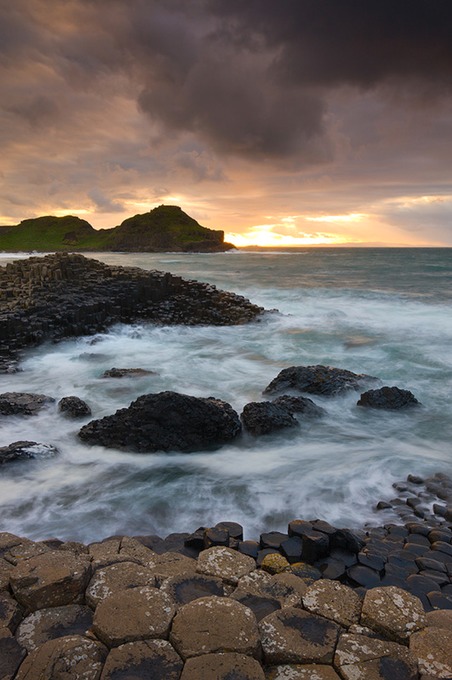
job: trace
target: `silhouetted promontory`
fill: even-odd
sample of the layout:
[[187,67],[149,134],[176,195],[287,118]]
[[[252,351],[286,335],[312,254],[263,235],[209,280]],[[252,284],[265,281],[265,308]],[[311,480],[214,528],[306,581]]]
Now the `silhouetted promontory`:
[[96,230],[87,221],[74,216],[55,217],[47,216],[24,220],[19,225],[0,228],[0,251],[12,252],[23,251],[49,252],[54,251],[109,251],[132,252],[222,252],[234,248],[232,244],[224,242],[224,232],[220,230],[213,230],[202,226],[179,207],[162,205],[148,212],[130,217],[114,228]]

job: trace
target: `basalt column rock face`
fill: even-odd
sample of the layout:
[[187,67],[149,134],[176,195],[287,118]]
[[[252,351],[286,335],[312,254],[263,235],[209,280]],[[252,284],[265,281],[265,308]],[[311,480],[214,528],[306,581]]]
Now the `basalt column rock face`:
[[78,254],[63,253],[17,261],[0,268],[0,356],[4,357],[5,370],[12,370],[6,359],[22,348],[46,341],[96,333],[104,330],[113,323],[129,323],[143,320],[167,324],[191,324],[234,325],[252,321],[262,313],[263,309],[232,293],[222,291],[211,285],[181,278],[168,273],[129,267],[110,266]]
[[214,398],[199,398],[167,391],[160,393],[141,396],[127,408],[118,410],[115,414],[90,422],[79,431],[79,437],[86,442],[124,450],[144,453],[160,451],[181,451],[185,452],[210,449],[234,439],[241,430],[239,417],[228,403]]

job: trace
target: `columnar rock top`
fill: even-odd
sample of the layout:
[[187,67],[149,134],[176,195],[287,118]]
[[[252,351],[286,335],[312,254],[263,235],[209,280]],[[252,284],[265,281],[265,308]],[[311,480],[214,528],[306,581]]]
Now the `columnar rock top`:
[[[264,558],[259,566],[254,557],[222,544],[196,550],[194,538],[182,542],[176,537],[157,542],[156,537],[113,537],[87,545],[53,539],[36,542],[3,532],[0,536],[0,677],[5,680],[59,679],[63,677],[88,680],[111,680],[132,677],[172,680],[273,680],[313,678],[319,680],[382,680],[442,678],[452,677],[452,609],[425,612],[421,599],[395,585],[356,590],[340,582],[321,577],[311,565]],[[204,530],[204,546],[226,531],[239,546],[240,530],[234,523],[224,523],[215,530]]]

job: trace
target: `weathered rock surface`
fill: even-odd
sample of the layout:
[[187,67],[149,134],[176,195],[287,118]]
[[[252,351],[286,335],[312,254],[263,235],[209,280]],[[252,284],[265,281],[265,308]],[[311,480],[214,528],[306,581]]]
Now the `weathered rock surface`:
[[113,649],[109,653],[102,673],[101,680],[130,680],[142,678],[148,678],[154,680],[179,680],[183,667],[183,662],[169,642],[155,639],[127,643]]
[[52,445],[39,443],[31,441],[18,441],[6,446],[0,448],[0,465],[14,461],[41,458],[48,458],[58,454],[58,449]]
[[452,678],[452,632],[443,628],[435,627],[431,626],[413,634],[410,638],[410,650],[418,659],[420,671],[428,676],[440,678]]
[[405,643],[413,633],[425,627],[426,621],[424,610],[418,598],[395,586],[374,588],[366,592],[362,608],[361,623],[375,631],[384,635],[397,642]]
[[82,418],[91,415],[91,409],[85,401],[80,398],[76,396],[69,396],[61,399],[58,403],[58,407],[59,411],[63,413],[66,417],[75,418]]
[[172,619],[176,610],[175,604],[167,593],[162,592],[156,588],[146,586],[119,591],[114,593],[98,604],[94,616],[93,629],[99,639],[103,641],[108,647],[114,647],[133,641],[156,638],[167,639]]
[[361,611],[361,599],[354,591],[338,582],[323,579],[315,582],[308,587],[302,599],[304,608],[314,613],[318,614],[339,624],[344,627],[348,627],[359,622]]
[[183,659],[204,654],[220,652],[232,652],[254,656],[258,655],[259,649],[259,638],[256,619],[251,610],[238,602],[230,599],[212,596],[205,598],[197,599],[182,607],[175,616],[170,635],[170,641]]
[[407,408],[419,405],[419,402],[412,393],[408,390],[401,389],[395,386],[390,387],[384,386],[378,389],[369,390],[361,394],[360,398],[356,405],[376,409],[382,409],[395,410]]
[[183,573],[183,574],[172,576],[163,581],[160,591],[168,593],[176,603],[180,606],[202,597],[214,596],[221,597],[225,595],[223,584],[221,579],[198,574]]
[[402,680],[418,680],[417,658],[404,646],[399,644],[378,639],[373,639],[363,635],[343,634],[340,638],[335,652],[334,663],[342,677],[346,680]]
[[285,408],[291,413],[299,415],[308,418],[319,418],[326,414],[326,411],[309,398],[305,397],[301,397],[286,395],[275,398],[273,403],[277,405]]
[[320,365],[313,366],[293,366],[282,370],[269,384],[264,390],[264,394],[274,394],[294,391],[304,393],[318,394],[325,396],[334,396],[349,390],[357,390],[370,381],[376,381],[374,377],[363,374],[355,374],[349,370]]
[[170,551],[161,555],[153,555],[146,561],[146,565],[154,576],[158,584],[170,577],[182,574],[186,575],[195,573],[197,566],[196,560],[181,554]]
[[36,680],[42,678],[46,680],[61,680],[68,677],[72,680],[99,680],[107,651],[105,647],[100,643],[81,636],[68,636],[49,641],[30,653],[21,665],[16,677],[19,680]]
[[254,435],[264,435],[281,429],[294,427],[298,427],[298,422],[287,408],[268,401],[262,402],[252,402],[245,405],[240,417],[246,430]]
[[234,439],[242,429],[238,416],[229,404],[221,400],[212,398],[199,398],[169,391],[141,396],[127,408],[118,410],[115,414],[90,422],[79,431],[79,437],[86,442],[135,452],[178,451],[186,452],[209,449],[218,446]]
[[56,400],[48,395],[14,392],[7,392],[0,394],[0,415],[25,415],[27,416],[34,415],[51,404]]
[[272,666],[267,669],[265,676],[266,680],[340,680],[340,678],[331,666],[319,664],[283,664],[285,665]]
[[48,640],[71,635],[85,635],[92,625],[93,617],[93,611],[88,607],[80,605],[69,605],[62,607],[53,607],[36,611],[26,617],[20,624],[16,632],[15,636],[18,642],[29,652],[44,644]]
[[205,654],[201,656],[187,659],[181,676],[181,680],[265,680],[265,675],[258,661],[250,657],[243,654],[231,653],[219,653],[215,654]]
[[90,581],[86,591],[86,601],[94,610],[97,605],[111,595],[119,591],[141,586],[155,586],[155,577],[151,570],[141,565],[131,562],[120,562],[96,571]]
[[12,571],[10,577],[10,584],[14,595],[20,604],[30,611],[43,608],[61,606],[81,602],[84,598],[84,593],[89,581],[91,571],[90,562],[87,557],[64,551],[49,551],[19,563]]
[[256,567],[255,560],[249,556],[243,555],[231,548],[215,546],[201,552],[197,561],[197,572],[219,578],[228,583],[236,586],[240,578],[253,571]]
[[259,627],[265,662],[269,664],[292,664],[332,663],[335,648],[340,628],[334,623],[311,613],[294,607],[287,607],[268,616],[260,622]]

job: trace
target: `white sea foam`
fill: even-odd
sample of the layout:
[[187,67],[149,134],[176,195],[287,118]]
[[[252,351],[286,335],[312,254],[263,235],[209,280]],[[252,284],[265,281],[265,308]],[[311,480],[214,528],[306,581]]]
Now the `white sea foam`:
[[[199,396],[215,396],[230,402],[239,412],[248,401],[262,399],[262,390],[284,366],[325,363],[380,377],[383,383],[410,389],[424,405],[414,412],[398,413],[374,412],[356,407],[357,394],[331,399],[312,397],[327,410],[327,417],[288,432],[258,439],[245,435],[214,453],[134,455],[82,444],[75,435],[82,424],[59,415],[55,404],[33,418],[5,417],[0,420],[0,446],[22,439],[58,446],[60,455],[52,459],[20,462],[3,467],[0,482],[0,508],[3,529],[35,538],[57,537],[91,540],[122,532],[167,534],[230,519],[244,523],[247,537],[255,537],[262,529],[283,529],[289,519],[321,517],[335,524],[356,526],[366,521],[379,521],[371,509],[377,500],[392,497],[391,484],[410,472],[425,474],[441,471],[452,473],[452,414],[451,303],[441,286],[426,271],[434,261],[410,263],[411,251],[375,255],[337,250],[333,268],[330,250],[280,258],[267,253],[237,253],[209,255],[98,255],[107,262],[169,270],[237,291],[268,308],[278,308],[281,313],[269,315],[261,322],[239,327],[156,327],[151,325],[115,326],[107,334],[44,346],[26,353],[20,374],[0,376],[0,393],[10,390],[45,393],[57,398],[75,394],[90,403],[95,419],[111,413],[145,393],[172,390]],[[146,368],[158,374],[137,378],[101,379],[103,371],[112,367]],[[442,276],[451,276],[452,264],[442,252]]]

